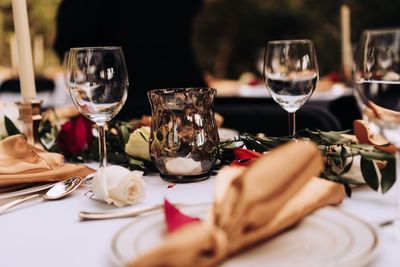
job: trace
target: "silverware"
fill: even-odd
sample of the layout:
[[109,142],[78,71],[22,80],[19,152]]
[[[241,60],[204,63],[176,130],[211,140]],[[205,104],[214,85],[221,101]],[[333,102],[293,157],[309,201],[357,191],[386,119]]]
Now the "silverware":
[[54,200],[59,199],[67,195],[73,191],[77,188],[78,188],[82,181],[81,177],[76,176],[54,184],[45,194],[35,194],[31,195],[21,198],[15,200],[7,203],[1,206],[0,207],[0,214],[4,213],[5,212],[9,209],[25,201],[39,197],[41,197],[47,200]]
[[[95,212],[81,211],[79,214],[80,219],[83,220],[98,220],[111,219],[118,218],[133,217],[138,216],[144,213],[152,211],[163,208],[164,204],[154,204],[156,205],[151,205],[142,207],[138,207],[133,209],[123,211],[111,212]],[[174,206],[181,207],[185,205],[181,203],[180,203],[174,204]]]

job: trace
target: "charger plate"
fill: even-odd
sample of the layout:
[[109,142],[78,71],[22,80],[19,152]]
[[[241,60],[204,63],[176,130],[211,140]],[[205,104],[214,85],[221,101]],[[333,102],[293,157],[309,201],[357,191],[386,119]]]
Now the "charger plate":
[[[317,267],[323,266],[336,267],[357,267],[364,266],[374,258],[378,244],[378,236],[375,229],[363,221],[333,207],[325,207],[308,216],[295,226],[271,239],[228,259],[219,266],[224,267],[263,266],[286,267],[292,266]],[[113,261],[119,266],[124,266],[138,255],[162,243],[167,235],[162,211],[158,211],[147,216],[141,217],[117,231],[112,240],[110,250]],[[184,213],[203,218],[207,215],[208,206],[204,205],[182,207]]]

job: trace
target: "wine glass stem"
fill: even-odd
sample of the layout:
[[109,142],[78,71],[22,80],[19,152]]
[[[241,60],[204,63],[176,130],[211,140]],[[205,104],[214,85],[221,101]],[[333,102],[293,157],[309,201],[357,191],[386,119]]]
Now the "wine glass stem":
[[395,196],[395,201],[396,209],[394,225],[395,225],[395,232],[397,240],[400,240],[400,149],[397,149],[395,154],[396,160],[396,166],[395,173],[396,181],[394,185],[395,189],[396,189]]
[[289,112],[288,114],[289,136],[294,137],[296,132],[296,119],[295,112]]
[[105,128],[105,124],[98,124],[99,128],[99,159],[100,163],[99,167],[102,168],[102,167],[106,167],[107,163],[107,152],[106,145]]

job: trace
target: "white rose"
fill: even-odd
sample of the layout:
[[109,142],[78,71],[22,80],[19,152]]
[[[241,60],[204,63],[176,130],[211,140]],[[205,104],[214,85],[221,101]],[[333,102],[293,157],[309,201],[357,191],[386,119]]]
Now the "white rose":
[[19,116],[19,111],[17,105],[13,103],[0,102],[0,139],[8,136],[8,134],[5,125],[5,117],[6,115],[21,132],[21,128],[22,129],[20,121],[18,120]]
[[132,156],[136,158],[144,159],[148,161],[150,161],[149,147],[150,127],[144,126],[142,127],[137,129],[132,133],[130,134],[129,139],[125,146],[125,152]]
[[102,200],[109,204],[113,204],[119,207],[122,207],[126,205],[131,205],[140,202],[145,196],[145,183],[142,178],[143,172],[139,171],[132,171],[120,166],[110,166],[99,169],[93,180],[93,195],[95,199]]

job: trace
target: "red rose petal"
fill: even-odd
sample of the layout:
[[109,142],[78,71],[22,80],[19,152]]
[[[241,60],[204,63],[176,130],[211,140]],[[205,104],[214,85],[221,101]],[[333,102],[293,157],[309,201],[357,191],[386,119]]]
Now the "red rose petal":
[[191,217],[182,213],[177,207],[172,204],[166,199],[164,199],[164,208],[165,220],[167,225],[167,229],[168,233],[171,233],[175,231],[184,225],[196,222],[199,222],[200,220],[199,218]]
[[57,144],[62,152],[67,155],[73,155],[85,150],[89,147],[93,139],[92,130],[92,124],[89,120],[82,116],[79,116],[63,124],[59,133],[56,140]]
[[241,148],[236,148],[233,150],[234,156],[235,154],[236,159],[245,159],[258,158],[263,155],[262,154],[258,152],[247,149]]
[[240,148],[235,148],[233,152],[235,156],[235,161],[234,159],[231,163],[231,166],[247,166],[254,162],[257,159],[262,156],[262,154],[258,152],[246,149]]
[[247,166],[253,163],[257,158],[255,158],[251,159],[237,160],[233,160],[230,165],[231,166]]

